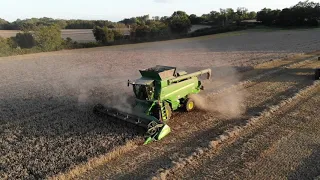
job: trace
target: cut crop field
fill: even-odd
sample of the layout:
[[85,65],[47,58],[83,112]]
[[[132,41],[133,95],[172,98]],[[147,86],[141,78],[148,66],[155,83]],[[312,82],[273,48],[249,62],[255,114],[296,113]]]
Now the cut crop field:
[[[154,178],[181,179],[244,178],[265,179],[268,177],[301,179],[307,172],[309,177],[316,177],[319,167],[317,162],[318,132],[319,109],[311,104],[319,104],[319,85],[313,76],[315,66],[320,68],[320,61],[316,60],[320,53],[320,29],[260,32],[245,31],[193,38],[159,42],[33,54],[0,58],[0,179],[42,179],[46,178],[69,179],[150,179]],[[99,118],[93,115],[92,106],[99,102],[126,107],[132,95],[131,88],[127,88],[126,82],[139,76],[139,69],[159,65],[173,66],[189,71],[211,68],[213,72],[212,80],[205,83],[206,91],[198,96],[196,103],[201,109],[188,113],[176,112],[169,123],[172,133],[161,141],[145,146],[140,145],[143,133],[139,128],[123,123],[118,123],[109,118]]]

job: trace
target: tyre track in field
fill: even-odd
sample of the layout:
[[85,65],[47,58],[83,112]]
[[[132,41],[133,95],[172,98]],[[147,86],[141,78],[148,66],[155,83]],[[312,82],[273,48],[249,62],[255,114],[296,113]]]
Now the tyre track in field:
[[[312,55],[307,56],[303,55],[304,56],[298,56],[290,59],[286,58],[285,60],[276,60],[271,62],[265,63],[263,64],[267,64],[271,63],[273,66],[271,67],[281,67],[288,66],[299,63],[304,62],[308,62],[308,60],[314,58]],[[93,164],[97,164],[93,166],[96,166],[102,162],[97,158],[90,162],[90,166],[86,166],[86,164],[84,163],[68,171],[71,174],[66,173],[66,174],[59,175],[58,178],[64,177],[68,177],[68,178],[77,176],[77,175],[87,171],[88,169],[92,169]],[[251,72],[242,77],[245,78],[252,76],[255,76],[256,73],[262,73],[269,72],[268,65],[262,65],[260,64],[253,74]],[[119,156],[122,154],[117,152],[116,153],[112,153],[114,152],[112,150],[111,152],[100,158],[101,159],[105,159],[104,157],[109,157],[110,153],[114,159],[115,158],[113,154],[116,154]],[[138,141],[133,139],[133,146],[131,146],[132,152],[135,148],[136,149]],[[126,149],[126,153],[130,147],[126,146],[125,149]],[[218,88],[221,84],[217,84]],[[110,159],[111,158],[107,158],[109,162]],[[206,118],[209,119],[205,116],[204,119]],[[270,73],[265,73],[268,74],[272,74]],[[260,76],[258,77],[262,77],[264,76]],[[223,89],[227,89],[227,86],[226,88]],[[182,127],[184,126],[183,124]],[[178,131],[178,126],[177,129]]]
[[[311,76],[313,71],[309,70],[309,82],[313,85],[301,87],[302,90],[299,90],[293,93],[295,95],[292,97],[288,97],[283,99],[277,104],[275,104],[268,108],[265,108],[259,116],[250,118],[244,127],[235,127],[227,131],[223,134],[215,138],[207,146],[196,151],[191,155],[186,158],[180,159],[178,163],[174,162],[172,167],[162,171],[158,173],[158,175],[152,178],[159,179],[163,179],[170,175],[174,175],[175,172],[180,170],[186,167],[190,164],[195,163],[199,157],[205,156],[209,152],[214,152],[220,150],[219,146],[223,146],[223,143],[233,143],[235,138],[237,138],[241,132],[246,130],[246,128],[250,128],[257,123],[259,123],[265,118],[269,117],[272,113],[276,112],[281,108],[286,108],[286,106],[290,106],[290,103],[297,100],[302,94],[306,94],[306,92],[312,91],[319,86],[320,82],[311,83],[313,82]],[[308,64],[302,66],[314,67],[314,65],[319,65],[319,62],[315,61]],[[288,90],[289,94],[293,94]],[[302,78],[300,81],[304,81]],[[255,101],[251,102],[254,103]]]
[[[217,114],[212,114],[208,113],[204,115],[200,112],[196,112],[192,114],[184,114],[178,115],[180,121],[174,119],[172,120],[174,125],[172,126],[173,130],[171,137],[166,139],[158,143],[155,143],[149,146],[140,147],[129,154],[124,154],[120,158],[110,162],[104,166],[96,169],[82,176],[82,178],[89,177],[95,177],[95,174],[107,178],[124,179],[132,177],[139,179],[147,178],[151,174],[161,171],[161,168],[171,166],[172,161],[177,161],[181,158],[186,157],[198,147],[205,146],[208,141],[207,139],[212,139],[222,134],[229,129],[236,126],[242,126],[246,124],[247,117],[228,120],[218,116]],[[292,87],[292,91],[285,93],[279,95],[286,99],[296,92],[301,88],[308,86],[311,82],[303,77],[297,84],[271,82],[280,75],[280,80],[283,78],[288,77],[288,74],[278,72],[262,78],[252,85],[247,87],[246,90],[252,88],[252,93],[256,93],[257,97],[265,98],[258,95],[265,91],[267,80],[269,80],[280,94],[288,89]],[[206,120],[195,124],[192,120],[200,117]],[[297,67],[303,67],[303,63],[298,63]],[[269,96],[272,97],[275,92],[270,92]],[[257,111],[261,111],[266,108],[262,108]],[[272,103],[277,104],[279,100]],[[160,145],[163,147],[156,147]],[[129,158],[131,161],[127,162]],[[138,172],[145,172],[142,174]],[[307,63],[313,63],[308,61]],[[263,101],[259,103],[261,105]]]
[[[201,179],[205,178],[214,179],[243,179],[255,177],[254,179],[260,179],[261,175],[266,179],[270,178],[270,174],[255,174],[261,169],[266,172],[265,164],[261,164],[261,160],[273,153],[281,144],[298,133],[295,131],[300,131],[301,126],[305,126],[307,122],[297,119],[291,122],[286,119],[289,113],[293,113],[301,108],[301,104],[309,103],[314,101],[313,96],[320,96],[320,82],[316,82],[312,85],[307,87],[285,102],[278,109],[274,114],[265,116],[253,123],[245,129],[241,129],[241,131],[236,132],[237,135],[230,134],[225,143],[220,145],[217,142],[214,147],[212,146],[207,148],[191,158],[185,159],[184,164],[169,170],[165,173],[154,178],[155,179]],[[276,166],[269,167],[279,174],[273,174],[276,179],[283,178],[283,172],[289,172],[293,170],[289,168],[287,162],[285,167],[279,167],[282,171],[276,171]],[[289,155],[296,159],[301,158],[294,155]],[[295,163],[291,162],[297,167],[295,160],[293,160]],[[317,164],[315,167],[308,167],[311,168],[317,168]],[[284,118],[285,122],[280,121]],[[292,125],[293,122],[296,126]],[[282,161],[278,159],[277,161]],[[278,166],[282,163],[276,165]]]
[[[300,79],[298,83],[292,86],[287,86],[282,82],[267,86],[260,83],[255,82],[254,85],[249,85],[247,89],[251,94],[251,98],[248,98],[247,103],[249,108],[247,111],[246,116],[251,117],[251,118],[245,120],[241,126],[234,124],[232,128],[227,129],[217,136],[212,137],[209,135],[205,136],[209,142],[209,147],[213,144],[219,143],[223,143],[230,136],[237,135],[239,131],[250,123],[251,119],[253,119],[253,122],[269,113],[275,111],[274,106],[276,107],[288,98],[289,98],[296,93],[301,89],[309,86],[313,82],[311,78],[312,71],[308,70],[310,75]],[[164,177],[168,174],[177,170],[184,167],[188,162],[199,155],[203,153],[203,148],[200,148],[190,153],[191,155],[186,157],[182,157],[178,160],[171,163],[171,167],[166,170],[159,170],[157,178]],[[277,79],[287,78],[289,73],[284,72],[280,75],[277,73],[272,75],[273,78]],[[315,61],[307,64],[300,63],[294,68],[301,68],[308,65],[313,64],[319,64]],[[210,141],[210,139],[219,139],[217,140]],[[296,77],[292,76],[289,76],[291,79]],[[259,116],[255,117],[257,113]],[[273,89],[275,91],[269,91]],[[204,147],[208,146],[208,145],[204,145]],[[267,92],[268,96],[265,92]]]
[[[258,79],[277,71],[269,70],[270,67],[274,68],[279,67],[281,68],[300,63],[306,62],[316,57],[312,55],[318,54],[315,52],[308,55],[299,55],[294,57],[276,60],[255,66],[254,70],[244,71],[241,74],[243,80],[250,79],[250,77],[254,77],[253,79]],[[124,151],[119,153],[116,149],[116,152],[112,151],[100,157],[95,158],[87,164],[91,164],[87,166],[85,162],[71,169],[66,173],[62,173],[55,177],[59,178],[58,179],[62,178],[66,178],[68,179],[76,176],[85,172],[89,169],[91,169],[97,166],[102,162],[106,163],[105,159],[110,160],[109,156],[115,157],[114,154],[117,154],[119,157]],[[213,91],[213,95],[218,93],[229,88],[234,88],[241,85],[252,83],[252,81],[246,81],[238,84],[237,86],[233,85],[230,86],[230,83],[216,83],[214,87],[222,87],[214,93]],[[123,147],[125,150],[125,152],[129,151],[130,146],[132,151],[136,148],[139,140],[135,138],[131,142],[131,146],[124,145]],[[204,114],[203,119],[207,119],[211,117]],[[228,82],[228,80],[221,79],[221,77],[217,79],[219,79],[223,82]],[[176,129],[179,129],[180,124]],[[259,74],[258,78],[255,77]]]

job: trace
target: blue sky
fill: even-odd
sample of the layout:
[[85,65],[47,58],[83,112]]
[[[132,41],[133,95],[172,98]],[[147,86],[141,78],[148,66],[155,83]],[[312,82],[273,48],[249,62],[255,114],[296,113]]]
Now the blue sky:
[[[263,1],[245,0],[222,0],[218,1],[210,0],[136,0],[90,0],[92,1],[84,0],[1,0],[0,7],[0,17],[11,22],[18,18],[22,19],[34,17],[47,17],[69,19],[101,19],[114,21],[118,21],[124,18],[149,14],[151,16],[170,16],[174,11],[179,10],[185,11],[189,14],[196,14],[200,16],[205,13],[208,13],[213,10],[219,11],[219,8],[230,8],[245,7],[249,9],[249,11],[258,11],[265,7],[282,9],[297,4],[300,0],[267,0]],[[317,0],[313,2],[318,2]]]

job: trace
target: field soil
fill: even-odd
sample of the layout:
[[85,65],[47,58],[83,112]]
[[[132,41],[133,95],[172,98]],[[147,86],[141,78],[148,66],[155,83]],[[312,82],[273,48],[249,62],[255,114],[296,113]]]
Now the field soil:
[[[320,65],[317,59],[302,65],[295,65],[288,69],[277,72],[234,89],[225,93],[221,93],[206,98],[206,106],[210,106],[214,111],[204,113],[200,111],[187,114],[180,114],[175,117],[170,124],[173,128],[172,137],[146,147],[142,146],[131,152],[126,153],[91,171],[82,175],[83,179],[97,179],[101,177],[108,179],[150,179],[152,174],[160,174],[165,169],[170,169],[165,171],[168,175],[163,177],[177,179],[191,179],[199,175],[196,179],[209,178],[215,177],[217,179],[225,178],[231,168],[233,167],[235,172],[240,171],[237,163],[233,166],[229,164],[225,164],[227,160],[232,161],[243,156],[250,160],[255,157],[253,152],[260,150],[258,145],[248,143],[240,147],[230,148],[240,154],[232,156],[225,154],[225,156],[207,164],[208,156],[213,155],[210,153],[206,153],[199,155],[206,163],[200,165],[198,160],[183,162],[179,162],[182,158],[186,158],[196,152],[198,148],[202,148],[209,142],[217,138],[220,139],[228,138],[223,134],[236,127],[240,129],[244,127],[250,118],[261,115],[266,110],[281,103],[282,100],[289,99],[302,89],[312,85],[314,81],[313,76],[314,71],[312,67]],[[267,132],[263,132],[261,129],[254,129],[256,138],[266,138],[261,140],[270,141],[277,141],[271,137],[262,137],[263,133],[276,135],[280,138],[285,135],[278,132],[273,132],[277,129],[271,123],[265,126]],[[240,109],[237,104],[246,106],[246,111],[234,117],[225,116],[235,113],[232,111]],[[174,164],[186,174],[180,174],[175,169],[170,172],[172,164]],[[264,146],[268,145],[258,139],[256,143],[260,143]],[[214,174],[224,170],[227,171],[218,176]],[[252,139],[250,135],[246,141],[240,137],[238,138],[246,142]],[[320,120],[318,116],[314,115],[311,119]],[[226,166],[220,167],[216,165],[220,163]],[[242,154],[238,152],[239,148],[243,150]],[[276,68],[271,65],[271,69]],[[216,148],[212,152],[216,153]],[[230,180],[234,177],[230,175]],[[259,120],[264,122],[264,119]],[[282,126],[289,126],[287,124]],[[190,172],[199,173],[194,174]],[[225,106],[226,108],[220,109]]]
[[[188,165],[173,172],[168,173],[167,179],[225,179],[313,179],[320,175],[319,170],[319,144],[320,146],[319,135],[320,119],[319,115],[320,111],[317,105],[320,101],[320,85],[317,85],[314,89],[304,95],[297,101],[292,102],[277,111],[274,115],[264,117],[256,127],[252,127],[245,131],[238,137],[234,137],[231,142],[224,144],[219,150],[213,149],[192,160]],[[282,98],[295,91],[291,87],[274,95],[281,95]],[[312,63],[298,68],[308,69],[308,67],[312,68],[315,64]],[[278,76],[274,80],[289,78],[289,76],[282,75],[282,77]],[[307,81],[311,79],[312,70],[309,75],[305,76]],[[273,100],[268,100],[268,104],[273,101],[280,99],[273,96]],[[295,83],[302,85],[295,76],[294,81]],[[268,86],[268,88],[275,89],[277,87]]]
[[[191,175],[179,168],[179,161],[190,156],[198,149],[203,147],[222,134],[235,127],[244,127],[250,117],[256,117],[269,108],[293,96],[301,90],[313,84],[313,68],[320,65],[316,59],[317,53],[309,54],[304,53],[316,51],[320,46],[319,29],[311,30],[263,32],[241,32],[202,37],[160,42],[55,52],[0,58],[0,112],[0,179],[42,179],[50,177],[70,178],[109,179],[144,179],[161,174],[165,177],[174,179]],[[139,77],[139,69],[147,68],[158,64],[162,65],[175,66],[182,70],[193,71],[211,67],[213,71],[213,80],[205,83],[207,91],[199,96],[197,103],[201,109],[190,113],[176,112],[169,124],[173,132],[162,141],[145,146],[139,146],[143,133],[139,128],[123,123],[117,123],[109,118],[98,118],[92,114],[92,106],[97,102],[126,108],[128,100],[132,97],[131,88],[126,87],[127,80]],[[92,163],[86,169],[86,163],[94,159],[104,158],[119,147],[127,147],[126,151],[115,155],[97,166]],[[205,163],[200,155],[188,168],[194,169],[195,175],[202,175],[197,170],[197,164]],[[216,161],[217,154],[205,151],[203,157],[212,157],[207,160]],[[235,154],[226,142],[226,149],[230,155]],[[275,124],[273,120],[264,120],[277,127],[281,131],[280,125]],[[285,135],[285,132],[275,135],[275,141]],[[220,91],[232,85],[237,85],[229,91]],[[208,171],[217,172],[216,167],[208,167]],[[177,169],[177,177],[170,170]],[[271,130],[265,127],[261,133]],[[253,128],[247,134],[255,132]],[[257,166],[257,171],[264,172]],[[234,166],[243,169],[248,167]],[[125,146],[130,142],[132,146]],[[263,163],[262,159],[257,163]]]

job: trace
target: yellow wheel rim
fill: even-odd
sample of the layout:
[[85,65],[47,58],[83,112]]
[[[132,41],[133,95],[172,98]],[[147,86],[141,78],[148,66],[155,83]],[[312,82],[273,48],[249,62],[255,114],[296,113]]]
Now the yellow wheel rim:
[[188,105],[189,110],[190,109],[193,109],[194,105],[193,101],[192,103],[191,101]]

